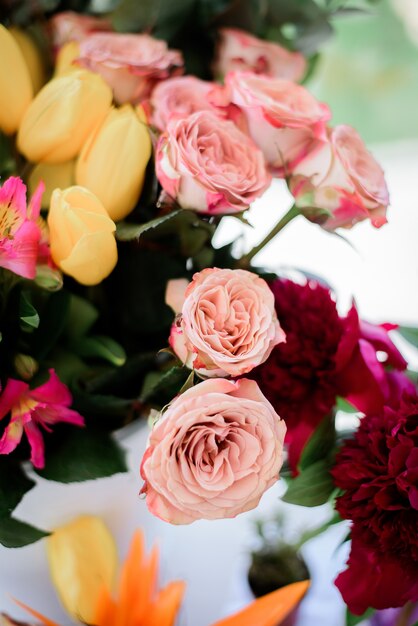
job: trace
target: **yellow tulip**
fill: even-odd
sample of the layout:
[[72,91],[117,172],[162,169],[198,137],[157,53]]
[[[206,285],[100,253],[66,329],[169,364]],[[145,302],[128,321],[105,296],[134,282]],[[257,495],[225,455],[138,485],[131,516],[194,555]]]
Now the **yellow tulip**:
[[52,580],[67,611],[75,620],[94,625],[94,619],[98,602],[104,590],[112,590],[117,572],[118,560],[116,547],[113,538],[102,520],[93,516],[83,516],[57,529],[48,537],[47,544],[48,559]]
[[33,90],[29,71],[22,53],[14,38],[6,28],[0,24],[0,129],[7,134],[12,134],[16,132],[27,109],[33,97]]
[[97,132],[91,135],[81,151],[76,167],[76,183],[85,186],[97,195],[113,220],[117,221],[122,219],[132,211],[141,193],[144,181],[145,170],[151,154],[151,140],[146,126],[131,105],[126,105],[118,109],[112,109]]
[[74,41],[69,41],[62,46],[59,50],[56,58],[54,75],[55,77],[63,74],[71,70],[76,70],[80,68],[72,63],[79,57],[79,44]]
[[40,182],[43,181],[45,185],[45,190],[42,196],[41,205],[43,209],[48,209],[50,204],[52,193],[56,188],[64,189],[75,184],[75,159],[64,163],[54,164],[41,163],[36,165],[29,175],[28,186],[31,197]]
[[64,190],[56,189],[52,195],[48,219],[50,238],[51,254],[54,261],[64,273],[71,276],[84,285],[94,285],[99,283],[111,273],[117,262],[117,248],[114,235],[115,225],[96,196],[83,187],[74,186]]
[[46,81],[46,73],[43,58],[40,50],[33,38],[22,30],[16,27],[11,27],[9,30],[19,47],[25,60],[27,67],[28,67],[34,93],[36,94],[45,83]]
[[29,106],[23,118],[18,135],[18,150],[32,162],[61,163],[72,159],[77,156],[89,134],[101,124],[109,110],[112,99],[112,91],[100,76],[87,70],[77,70],[53,79],[44,86]]

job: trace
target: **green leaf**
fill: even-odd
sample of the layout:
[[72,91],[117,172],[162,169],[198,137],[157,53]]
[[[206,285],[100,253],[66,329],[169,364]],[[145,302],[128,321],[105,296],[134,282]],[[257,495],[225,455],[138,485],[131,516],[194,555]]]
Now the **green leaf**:
[[33,351],[33,355],[36,360],[41,361],[45,358],[56,343],[63,331],[66,323],[70,302],[70,294],[64,288],[60,291],[48,294],[48,301],[41,311],[40,318],[41,316],[39,327],[33,335],[34,339]]
[[171,401],[180,391],[190,377],[190,370],[185,367],[174,366],[159,376],[158,380],[154,378],[152,384],[149,383],[145,384],[140,397],[141,401],[155,403],[161,407]]
[[69,306],[66,329],[66,332],[70,339],[79,338],[87,335],[97,320],[99,316],[97,309],[88,300],[72,294]]
[[418,328],[409,326],[398,326],[397,330],[401,335],[404,339],[414,346],[418,348]]
[[358,413],[359,411],[355,406],[350,403],[345,399],[339,396],[338,395],[336,402],[336,409],[342,411],[346,413],[353,414]]
[[92,357],[101,358],[116,366],[120,366],[124,364],[126,360],[126,354],[121,345],[109,337],[96,335],[98,336],[87,337],[81,338],[78,342],[73,345],[74,350],[80,357]]
[[352,614],[347,608],[346,617],[346,626],[355,626],[360,623],[367,619],[373,615],[375,611],[375,609],[370,608],[366,610],[366,612],[359,616]]
[[36,483],[26,476],[17,462],[6,456],[0,456],[0,517],[8,516],[16,507],[23,497]]
[[144,233],[157,228],[166,222],[173,219],[185,211],[179,209],[150,221],[143,224],[136,224],[124,222],[120,222],[117,224],[116,237],[119,241],[130,241],[139,239]]
[[26,292],[22,292],[20,299],[19,315],[21,322],[21,327],[23,331],[31,332],[39,327],[40,320],[39,315],[37,311],[32,304],[30,300],[30,294]]
[[49,535],[49,533],[12,517],[4,517],[0,519],[0,543],[8,548],[19,548],[33,543]]
[[335,424],[334,415],[329,415],[324,418],[309,439],[302,452],[300,459],[299,465],[302,471],[318,461],[322,460],[330,455],[334,447],[336,438]]
[[320,535],[332,526],[342,521],[342,519],[338,513],[334,512],[333,516],[328,520],[318,527],[310,530],[305,531],[302,535],[300,539],[295,546],[298,551],[303,544],[312,539]]
[[314,463],[301,472],[297,477],[289,481],[288,488],[282,500],[288,503],[311,507],[318,506],[327,502],[335,488],[329,470],[329,462],[322,460]]
[[64,483],[77,482],[106,477],[121,472],[127,472],[124,452],[115,440],[106,432],[89,426],[88,428],[62,427],[59,432],[50,437],[47,443],[45,468],[36,472],[44,478]]
[[417,621],[411,626],[418,626],[418,621]]

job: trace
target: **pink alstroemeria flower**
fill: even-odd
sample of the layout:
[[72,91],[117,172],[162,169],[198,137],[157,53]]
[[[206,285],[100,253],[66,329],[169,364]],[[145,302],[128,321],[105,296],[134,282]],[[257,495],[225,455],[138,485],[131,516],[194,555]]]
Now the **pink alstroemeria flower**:
[[84,426],[84,418],[77,412],[69,408],[72,402],[72,396],[66,385],[61,382],[54,370],[49,369],[50,377],[48,381],[34,389],[30,389],[28,384],[22,381],[13,379],[8,380],[3,392],[0,396],[0,420],[4,418],[7,414],[11,413],[11,419],[0,440],[0,454],[8,454],[14,450],[21,441],[23,433],[25,433],[31,448],[31,463],[40,470],[45,466],[44,453],[44,444],[40,428],[43,427],[46,431],[51,432],[51,425],[60,422],[70,423],[79,426]]
[[40,202],[44,187],[43,183],[39,184],[28,207],[26,201],[26,187],[19,177],[9,177],[0,189],[0,266],[9,270],[25,278],[31,279],[35,278],[39,244],[41,233],[38,221],[40,213]]

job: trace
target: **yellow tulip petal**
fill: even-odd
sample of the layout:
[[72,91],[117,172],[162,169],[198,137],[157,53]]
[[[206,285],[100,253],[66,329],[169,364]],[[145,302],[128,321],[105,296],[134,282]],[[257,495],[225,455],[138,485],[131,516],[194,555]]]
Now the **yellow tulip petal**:
[[56,77],[70,71],[80,69],[74,62],[79,56],[80,51],[78,42],[71,41],[64,44],[60,49],[57,55],[55,66],[55,70],[54,75]]
[[39,48],[33,38],[18,27],[11,27],[9,31],[17,43],[22,53],[29,71],[33,89],[33,93],[36,94],[46,82],[46,72],[43,57]]
[[213,626],[278,626],[297,606],[301,601],[306,593],[310,585],[309,581],[302,581],[284,587],[257,599],[241,611],[231,616],[216,622]]
[[18,134],[18,147],[21,153],[31,162],[60,163],[71,160],[77,156],[90,133],[104,120],[111,104],[112,98],[112,92],[100,76],[86,70],[78,70],[50,80],[40,91],[27,109],[20,126]]
[[30,104],[33,96],[33,89],[28,67],[27,66],[23,55],[16,41],[7,29],[0,24],[0,59],[2,60],[0,64],[0,129],[7,134],[12,134],[17,131],[24,115]]
[[81,284],[88,286],[98,284],[112,272],[117,262],[117,247],[115,239],[111,233],[105,232],[98,232],[84,237],[78,241],[70,256],[60,262],[60,267],[63,272],[74,278]]
[[63,604],[68,613],[76,620],[92,624],[96,613],[97,603],[103,588],[111,590],[113,586],[117,567],[117,553],[113,538],[104,524],[99,518],[92,516],[83,516],[55,530],[47,539],[47,551],[52,580]]
[[28,182],[29,192],[32,196],[40,181],[43,181],[45,185],[45,190],[42,197],[42,208],[48,209],[53,191],[57,188],[63,189],[69,187],[74,184],[75,168],[75,160],[71,160],[60,164],[51,164],[41,163],[35,166],[30,174]]
[[152,145],[147,126],[140,119],[137,112],[129,104],[117,109],[111,110],[101,126],[91,135],[81,151],[76,167],[76,182],[92,191],[101,201],[112,219],[116,221],[122,219],[131,212],[139,198],[143,186],[146,167],[151,155]]

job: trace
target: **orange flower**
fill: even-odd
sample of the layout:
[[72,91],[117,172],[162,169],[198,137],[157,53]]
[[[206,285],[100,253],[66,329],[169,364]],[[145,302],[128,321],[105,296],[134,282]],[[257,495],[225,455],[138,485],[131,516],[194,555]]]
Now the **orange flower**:
[[[134,535],[127,558],[121,570],[117,594],[113,594],[109,583],[102,585],[100,592],[93,589],[92,582],[103,569],[107,560],[110,568],[113,562],[113,550],[108,543],[114,541],[100,519],[92,516],[85,516],[57,530],[59,541],[50,536],[48,549],[53,580],[68,611],[74,616],[78,614],[79,620],[101,626],[174,626],[185,590],[185,582],[175,581],[158,590],[158,552],[155,545],[148,557],[145,551],[143,534],[138,530]],[[298,606],[309,586],[309,582],[305,581],[282,588],[256,600],[243,610],[217,622],[212,626],[278,626]],[[46,626],[60,626],[21,602],[16,603]],[[90,539],[94,548],[91,555],[86,548]],[[101,541],[103,545],[103,551],[99,556],[96,552]],[[90,616],[88,620],[79,613],[82,602],[84,614]],[[65,546],[65,534],[69,540]],[[58,546],[57,553],[51,555]],[[74,595],[75,587],[79,592]]]

